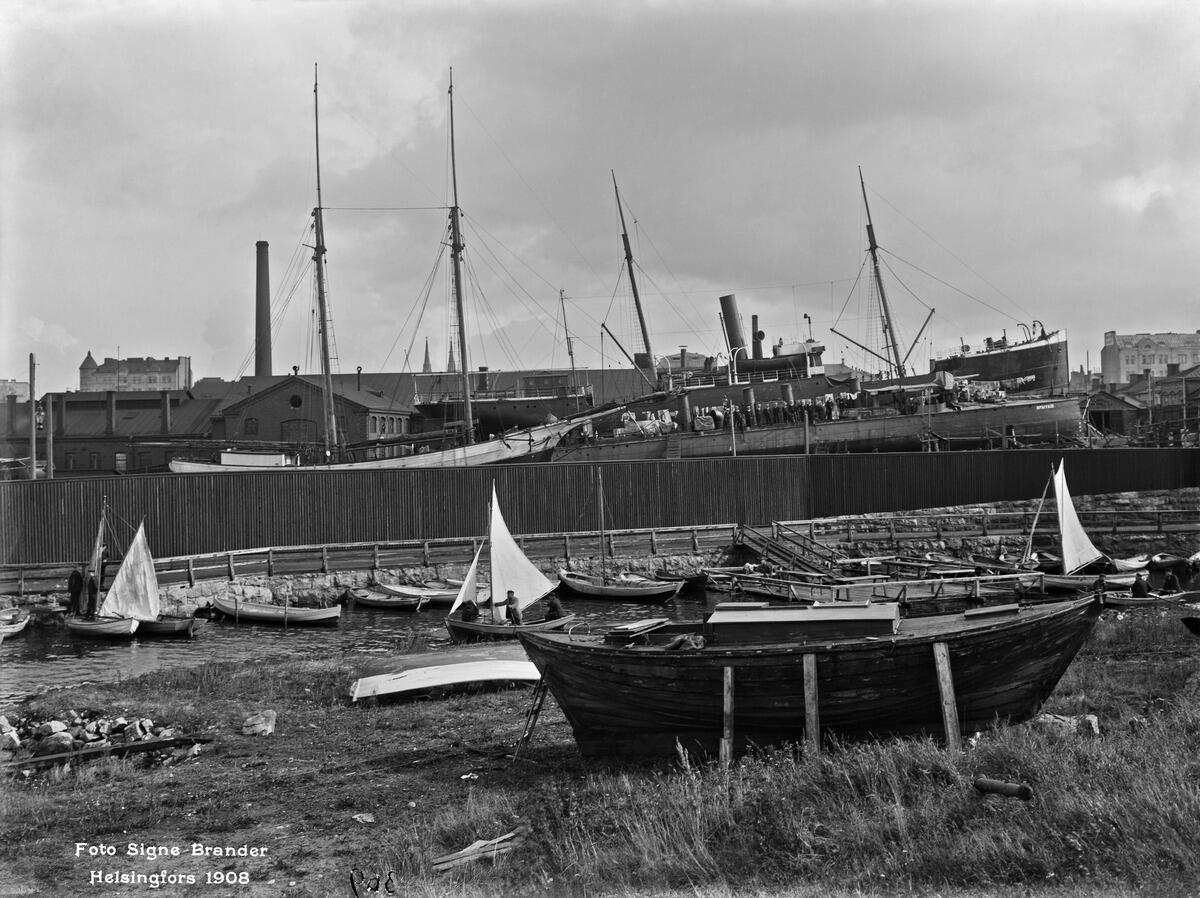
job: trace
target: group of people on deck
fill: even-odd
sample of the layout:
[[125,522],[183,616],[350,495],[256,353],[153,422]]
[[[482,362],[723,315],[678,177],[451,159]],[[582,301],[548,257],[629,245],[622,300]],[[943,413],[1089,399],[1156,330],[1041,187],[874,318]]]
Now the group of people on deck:
[[[524,624],[523,614],[514,591],[508,589],[505,604],[507,623],[516,626],[520,626]],[[565,612],[558,596],[552,593],[547,602],[547,612],[544,620],[555,620],[564,616]],[[478,603],[472,601],[464,602],[461,618],[464,622],[476,621],[480,615]]]

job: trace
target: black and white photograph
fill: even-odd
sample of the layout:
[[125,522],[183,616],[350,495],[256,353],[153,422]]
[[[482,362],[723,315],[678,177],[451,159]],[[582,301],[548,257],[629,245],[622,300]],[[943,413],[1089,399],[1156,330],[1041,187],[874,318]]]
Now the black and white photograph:
[[753,896],[1187,896],[1200,880],[1196,747],[1200,702],[1200,9],[1182,0],[845,0],[634,0],[600,4],[521,0],[12,0],[0,6],[0,822],[0,896]]

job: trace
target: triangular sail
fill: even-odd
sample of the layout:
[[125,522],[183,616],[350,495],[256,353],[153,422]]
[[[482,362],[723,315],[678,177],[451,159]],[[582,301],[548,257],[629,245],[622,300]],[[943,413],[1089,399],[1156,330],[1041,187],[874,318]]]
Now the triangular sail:
[[491,580],[494,616],[503,613],[502,609],[509,589],[514,592],[518,600],[518,606],[523,609],[553,591],[556,585],[530,562],[511,535],[501,513],[493,483],[493,492],[490,531],[490,546]]
[[137,533],[116,574],[110,587],[105,596],[100,614],[105,617],[133,618],[148,621],[157,620],[161,610],[160,597],[153,559],[149,550],[143,526],[139,525]]
[[89,561],[87,573],[94,575],[99,583],[100,573],[100,568],[103,555],[106,524],[106,506],[102,506],[101,514],[98,529],[91,556]]
[[1094,561],[1105,557],[1091,542],[1080,522],[1067,487],[1065,472],[1065,462],[1061,461],[1059,467],[1054,476],[1054,483],[1057,501],[1058,524],[1062,543],[1062,561],[1064,574],[1072,574]]
[[449,613],[452,614],[469,596],[471,601],[475,602],[477,598],[477,572],[479,560],[483,550],[483,545],[481,544],[475,555],[458,593],[452,605]]

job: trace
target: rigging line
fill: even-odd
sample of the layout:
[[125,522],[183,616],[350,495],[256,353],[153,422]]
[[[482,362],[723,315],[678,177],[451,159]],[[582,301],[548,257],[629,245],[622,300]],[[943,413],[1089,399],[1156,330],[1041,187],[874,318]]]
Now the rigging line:
[[[516,348],[508,336],[497,313],[488,300],[479,278],[472,254],[469,258],[464,256],[469,280],[474,289],[472,297],[477,319],[485,319],[492,327],[492,338],[498,345],[502,354],[506,356],[511,367],[518,368]],[[483,335],[480,331],[476,336],[477,345],[484,362],[488,361]]]
[[[438,254],[423,284],[417,300],[410,309],[408,314],[397,331],[396,336],[383,361],[382,367],[386,367],[403,334],[407,331],[412,335],[405,354],[406,361],[410,358],[413,347],[418,337],[418,330],[426,312],[442,261],[445,255],[446,245],[442,243]],[[417,316],[415,322],[409,328],[415,312]]]
[[905,292],[913,298],[926,309],[932,309],[923,299],[912,290],[885,259],[884,265],[888,271],[899,285],[903,288]]
[[867,263],[867,258],[864,254],[857,276],[854,279],[850,289],[847,294],[846,298],[833,323],[835,327],[839,323],[845,313],[851,299],[855,294],[861,282],[862,276]]
[[[678,278],[670,267],[650,236],[640,229],[640,222],[636,212],[625,198],[624,203],[632,218],[640,249],[640,242],[643,238],[650,244],[655,255],[666,270],[668,275],[678,284]],[[672,311],[687,325],[694,328],[695,323],[668,303]],[[635,264],[641,272],[645,275],[641,265],[635,259]],[[666,298],[666,294],[662,292],[663,297]]]
[[407,211],[436,211],[445,212],[451,207],[445,206],[362,206],[340,207],[324,206],[323,211],[386,212]]
[[[980,304],[1002,316],[1017,322],[1021,321],[1009,312],[1000,310],[988,302],[965,291],[893,253],[883,250],[886,254],[959,294]],[[892,271],[890,265],[888,271]]]
[[590,261],[558,221],[542,199],[526,180],[475,112],[469,103],[463,102],[468,112],[491,142],[500,155],[514,172],[521,183],[533,196],[559,232],[567,241],[587,269],[595,278],[597,274]]
[[532,267],[506,246],[480,223],[472,217],[463,212],[463,218],[468,221],[476,231],[492,240],[499,246],[503,248],[518,262],[552,290],[557,291],[558,287]]
[[[926,231],[918,224],[909,218],[872,187],[872,193],[877,196],[897,214],[951,257],[1001,296],[1010,302],[1023,314],[1028,318],[1032,316],[1021,305],[998,288],[991,284],[987,279]],[[999,314],[1009,315],[1014,321],[1018,320],[1009,313],[1001,312],[988,305]]]

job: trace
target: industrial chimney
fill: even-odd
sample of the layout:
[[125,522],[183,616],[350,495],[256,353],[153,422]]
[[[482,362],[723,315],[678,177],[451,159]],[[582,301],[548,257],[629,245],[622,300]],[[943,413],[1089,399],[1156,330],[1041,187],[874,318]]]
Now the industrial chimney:
[[719,298],[722,315],[722,319],[729,348],[732,354],[738,347],[745,347],[746,343],[742,327],[741,319],[735,295],[731,294]]
[[271,319],[271,301],[269,281],[268,242],[259,240],[256,244],[257,256],[256,289],[256,309],[255,376],[272,376]]

